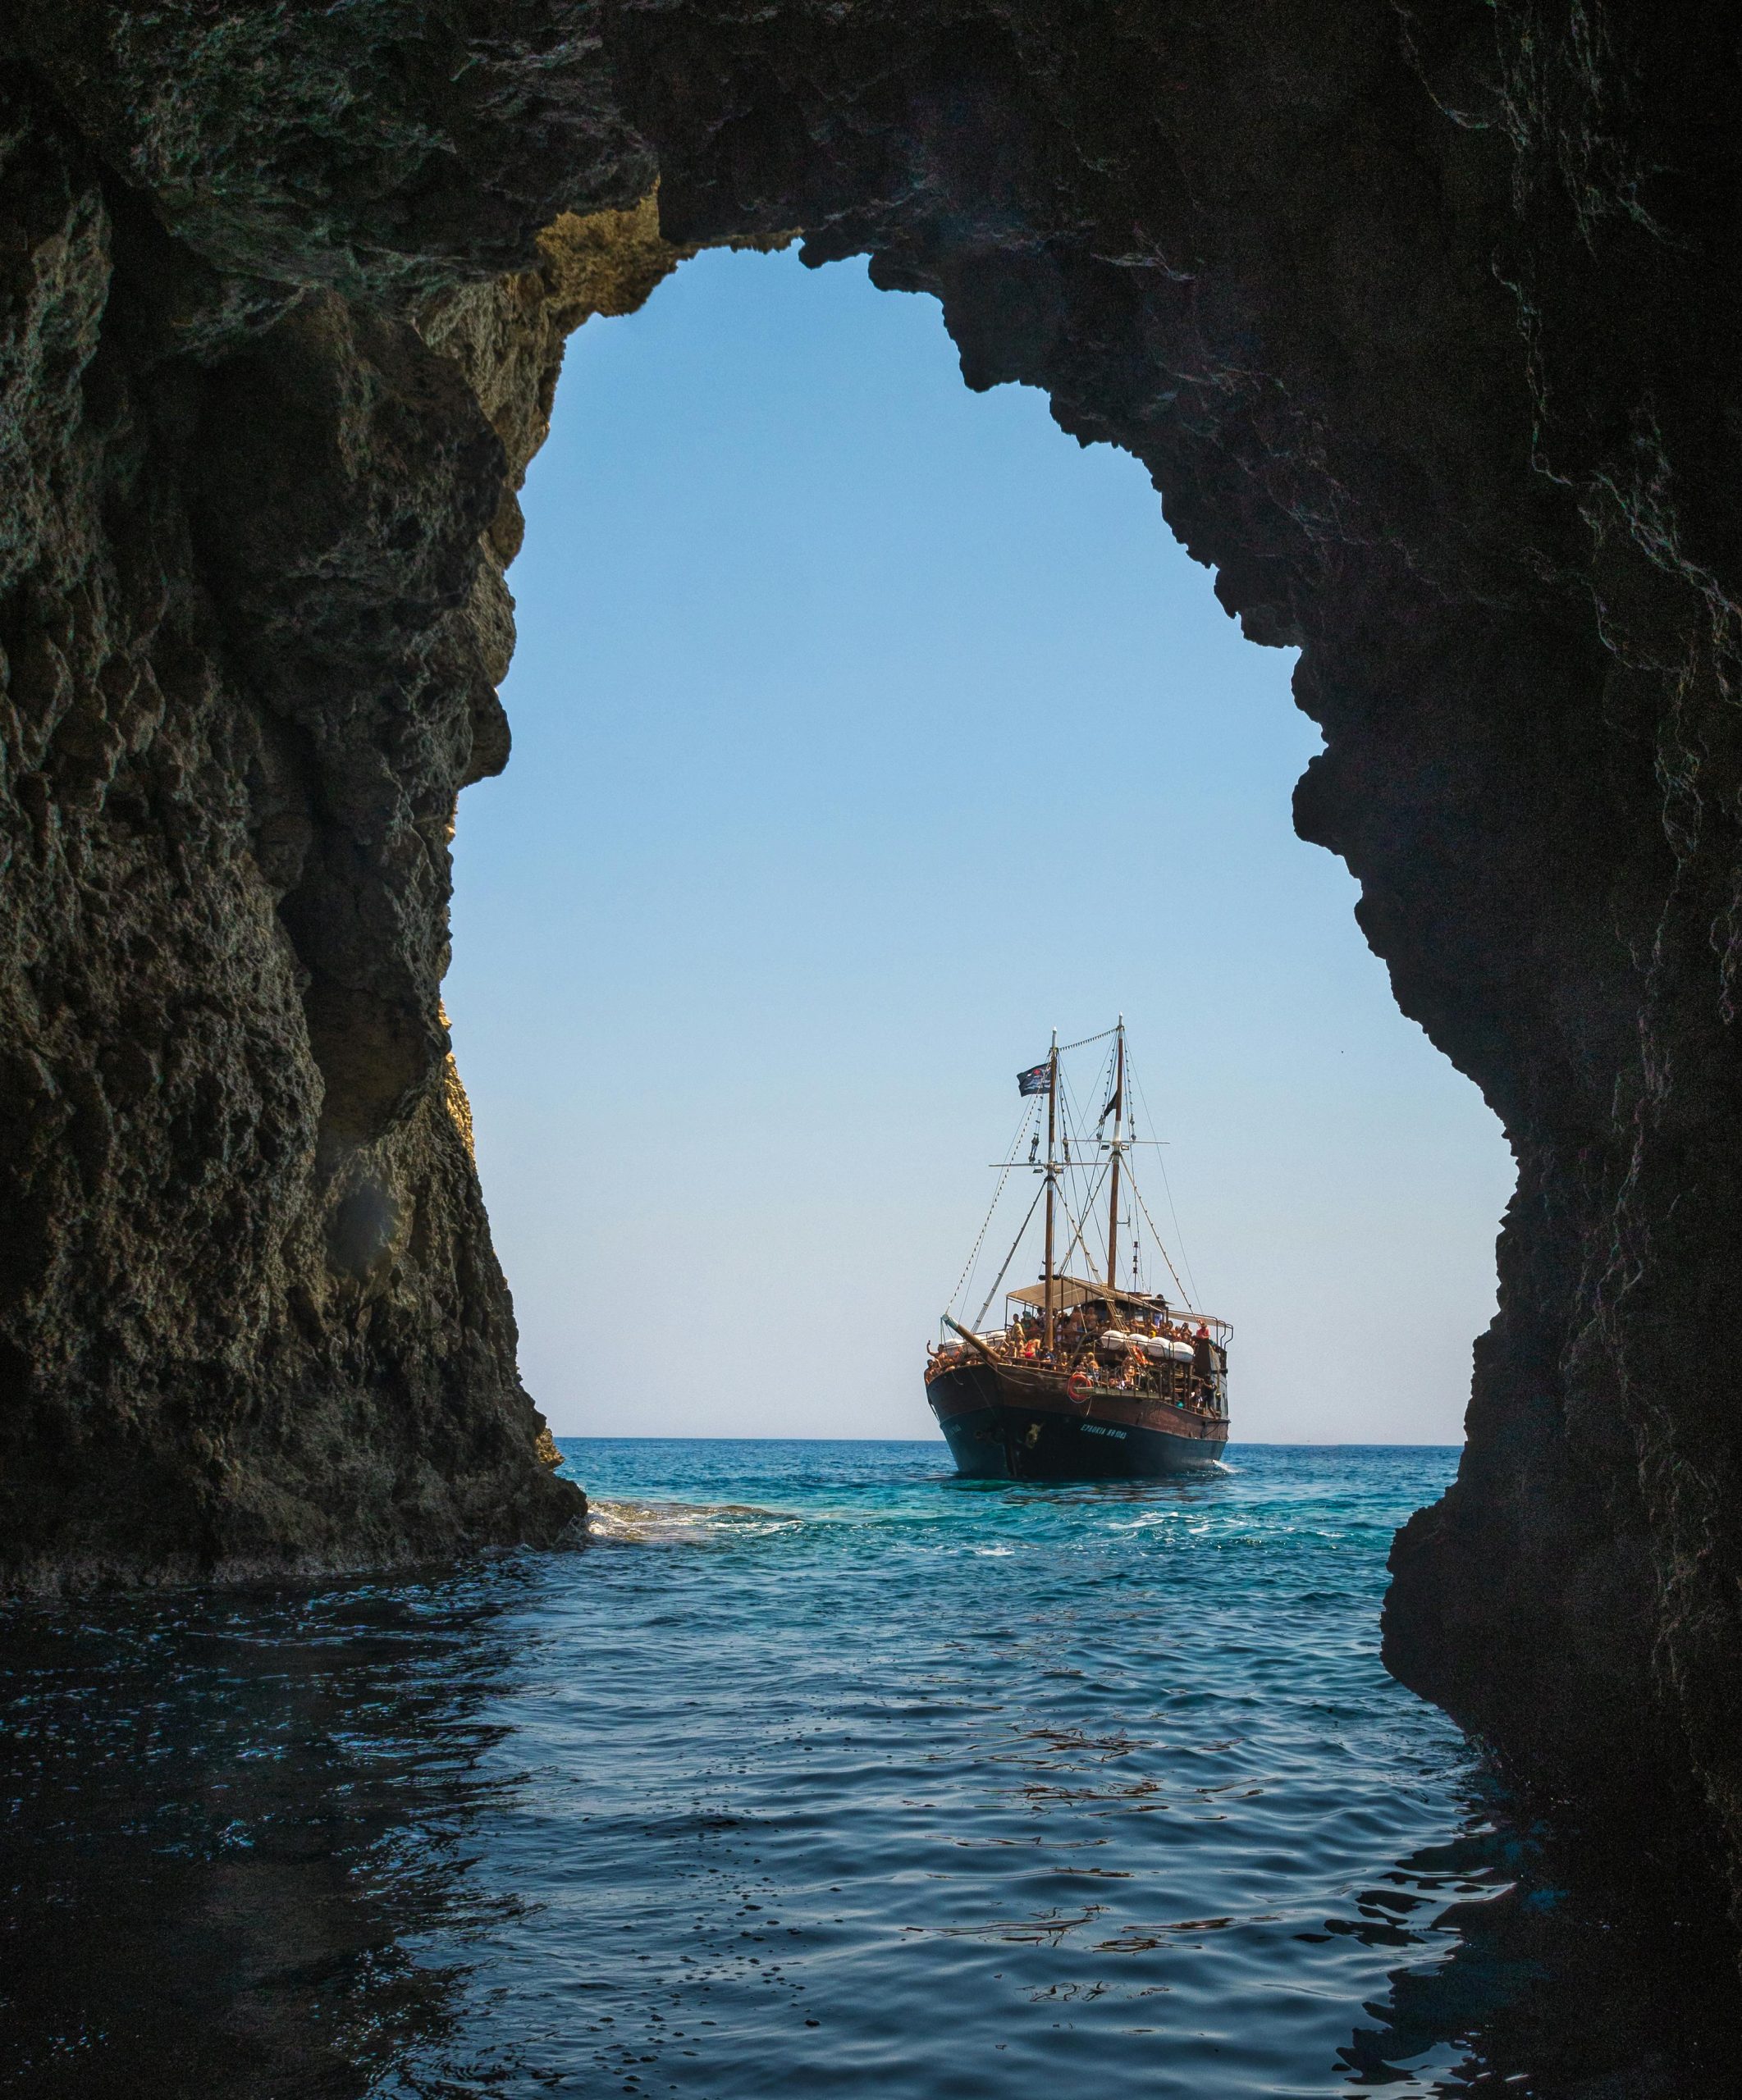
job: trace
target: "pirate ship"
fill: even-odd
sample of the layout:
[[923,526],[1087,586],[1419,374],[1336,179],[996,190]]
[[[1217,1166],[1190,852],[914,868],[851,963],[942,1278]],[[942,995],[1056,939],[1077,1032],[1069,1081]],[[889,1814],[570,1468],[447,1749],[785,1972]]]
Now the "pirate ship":
[[[1063,1074],[1056,1032],[1046,1061],[1017,1075],[1025,1112],[974,1249],[926,1361],[926,1395],[961,1474],[972,1478],[1153,1479],[1208,1467],[1220,1459],[1228,1441],[1227,1368],[1230,1323],[1192,1307],[1136,1185],[1132,1153],[1155,1139],[1138,1138],[1127,1099],[1133,1081],[1122,1016],[1115,1028],[1063,1048],[1109,1043],[1097,1093],[1104,1102],[1091,1130],[1084,1126]],[[1017,1235],[972,1321],[958,1319],[977,1280],[979,1257],[1012,1174],[1026,1170],[1039,1184]],[[983,1325],[1031,1234],[1036,1211],[1042,1212],[1040,1277],[1004,1292],[1002,1326]],[[1145,1287],[1145,1247],[1160,1256],[1177,1295]],[[1128,1282],[1119,1276],[1122,1226],[1129,1262]]]

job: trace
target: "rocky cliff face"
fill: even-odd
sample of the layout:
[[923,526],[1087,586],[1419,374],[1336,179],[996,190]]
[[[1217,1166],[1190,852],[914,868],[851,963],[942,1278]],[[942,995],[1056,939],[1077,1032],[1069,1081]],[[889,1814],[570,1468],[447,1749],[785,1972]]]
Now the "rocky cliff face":
[[[494,342],[436,351],[413,318],[316,285],[220,272],[163,231],[148,199],[103,167],[30,78],[16,76],[0,128],[8,498],[3,551],[5,914],[0,922],[0,1171],[7,1227],[0,1267],[0,1554],[8,1580],[29,1583],[374,1564],[562,1532],[584,1504],[537,1455],[541,1423],[517,1380],[512,1309],[491,1248],[438,993],[446,959],[449,843],[458,788],[506,761],[508,731],[495,694],[512,641],[506,593],[480,536],[504,530],[509,445],[530,437],[574,299],[574,228],[491,298],[514,308],[525,407],[501,436],[481,406]],[[423,317],[429,337],[480,332],[478,296],[459,291]]]
[[7,689],[4,968],[7,1551],[13,1565],[149,1567],[388,1554],[483,1537],[548,1536],[568,1509],[534,1461],[507,1308],[444,1071],[446,842],[459,788],[502,763],[514,482],[540,435],[564,327],[638,295],[684,244],[804,232],[812,259],[869,251],[878,281],[938,294],[971,385],[1042,385],[1065,429],[1142,457],[1178,532],[1255,641],[1301,646],[1297,695],[1327,738],[1296,798],[1299,828],[1348,860],[1399,999],[1502,1114],[1520,1164],[1458,1484],[1399,1537],[1386,1641],[1392,1667],[1539,1777],[1625,1817],[1628,1838],[1742,1857],[1737,1390],[1742,766],[1737,706],[1737,44],[1721,10],[1530,0],[1434,8],[1083,0],[785,0],[753,7],[391,0],[302,9],[16,5],[0,183],[8,506],[0,583]]

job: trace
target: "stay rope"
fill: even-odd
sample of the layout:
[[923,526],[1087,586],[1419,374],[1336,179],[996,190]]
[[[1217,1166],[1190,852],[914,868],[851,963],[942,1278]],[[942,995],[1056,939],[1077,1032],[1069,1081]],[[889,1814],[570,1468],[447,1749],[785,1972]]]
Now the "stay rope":
[[973,1329],[977,1333],[1005,1276],[1045,1192],[1045,1181],[1038,1189],[1004,1261],[974,1320]]
[[[1168,1254],[1165,1244],[1157,1232],[1154,1236],[1170,1271],[1191,1303],[1199,1303],[1199,1296],[1177,1215],[1177,1206],[1172,1194],[1171,1181],[1167,1171],[1165,1161],[1159,1158],[1157,1162],[1161,1172],[1176,1236],[1176,1243],[1181,1246],[1182,1261],[1186,1271],[1186,1282],[1182,1283]],[[1152,1131],[1157,1126],[1135,1066],[1127,1052],[1127,1066],[1136,1094],[1142,1100],[1146,1119]],[[1155,1229],[1150,1219],[1152,1232]]]
[[1164,1241],[1155,1226],[1134,1180],[1131,1185],[1145,1221],[1149,1223],[1154,1244],[1160,1252],[1163,1260],[1185,1301],[1189,1305],[1193,1302],[1196,1294],[1188,1291],[1171,1260]]
[[[1068,1198],[1061,1198],[1068,1220],[1074,1227],[1073,1237],[1057,1267],[1060,1274],[1068,1267],[1072,1255],[1080,1244],[1091,1267],[1095,1266],[1094,1252],[1083,1239],[1087,1221],[1093,1214],[1093,1208],[1106,1179],[1108,1168],[1103,1164],[1100,1168],[1099,1177],[1090,1187],[1084,1205],[1084,1221],[1080,1223],[1072,1216]],[[1116,1286],[1110,1277],[1105,1287],[1110,1293]]]
[[1117,1033],[1116,1027],[1069,1043],[1058,1046],[1058,1053],[1062,1055],[1069,1051],[1109,1038]]
[[1011,1143],[1006,1148],[1007,1157],[989,1208],[949,1303],[949,1308],[954,1308],[974,1270],[989,1227],[1005,1186],[1021,1142],[1036,1111],[1032,1102],[1024,1109]]

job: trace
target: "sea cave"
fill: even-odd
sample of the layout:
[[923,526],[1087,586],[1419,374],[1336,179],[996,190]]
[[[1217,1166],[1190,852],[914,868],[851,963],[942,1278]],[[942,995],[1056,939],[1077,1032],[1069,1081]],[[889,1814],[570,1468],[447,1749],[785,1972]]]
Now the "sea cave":
[[489,1234],[441,999],[458,792],[504,766],[519,489],[546,431],[565,338],[588,317],[630,313],[686,256],[723,244],[869,258],[876,283],[937,298],[970,387],[1039,386],[1067,433],[1132,454],[1250,640],[1299,649],[1295,696],[1326,741],[1296,792],[1296,828],[1346,861],[1397,1000],[1501,1117],[1519,1165],[1456,1485],[1397,1534],[1383,1656],[1617,1865],[1742,1902],[1742,1498],[1735,1413],[1742,1224],[1736,972],[1742,965],[1742,558],[1736,514],[1736,37],[1718,9],[1525,4],[1394,7],[784,0],[757,7],[387,0],[303,9],[19,2],[0,29],[0,381],[3,898],[0,956],[0,1577],[21,1595],[407,1568],[574,1534],[586,1500],[551,1468]]

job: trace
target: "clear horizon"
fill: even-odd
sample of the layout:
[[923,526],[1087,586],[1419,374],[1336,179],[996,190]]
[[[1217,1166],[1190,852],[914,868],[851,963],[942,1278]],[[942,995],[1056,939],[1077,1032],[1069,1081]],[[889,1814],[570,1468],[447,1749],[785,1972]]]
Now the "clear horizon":
[[[948,1449],[941,1435],[835,1436],[758,1436],[718,1432],[681,1436],[663,1436],[642,1433],[552,1431],[556,1442],[798,1442],[801,1443],[877,1442],[926,1444],[941,1450]],[[1270,1440],[1246,1437],[1230,1439],[1229,1451],[1247,1445],[1258,1445],[1267,1449],[1461,1449],[1461,1441],[1425,1442],[1419,1440],[1360,1443],[1305,1440]],[[1030,1481],[1022,1485],[1031,1488],[1037,1483]]]
[[516,746],[507,774],[463,796],[455,844],[455,959],[446,990],[490,1215],[521,1325],[523,1376],[558,1435],[933,1439],[919,1374],[1017,1118],[1016,1074],[1047,1045],[1128,1018],[1201,1301],[1235,1322],[1231,1386],[1235,1443],[1452,1445],[1461,1440],[1472,1341],[1493,1313],[1493,1239],[1513,1173],[1495,1118],[1396,1006],[1351,915],[1356,888],[1339,861],[1293,836],[1289,794],[1319,740],[1287,694],[1292,655],[1246,644],[1168,531],[1140,464],[1064,437],[1031,390],[968,393],[933,299],[876,292],[858,262],[810,272],[792,254],[700,256],[626,320],[591,322],[571,341],[550,441],[528,478],[526,549],[510,573],[521,640],[504,694]]

